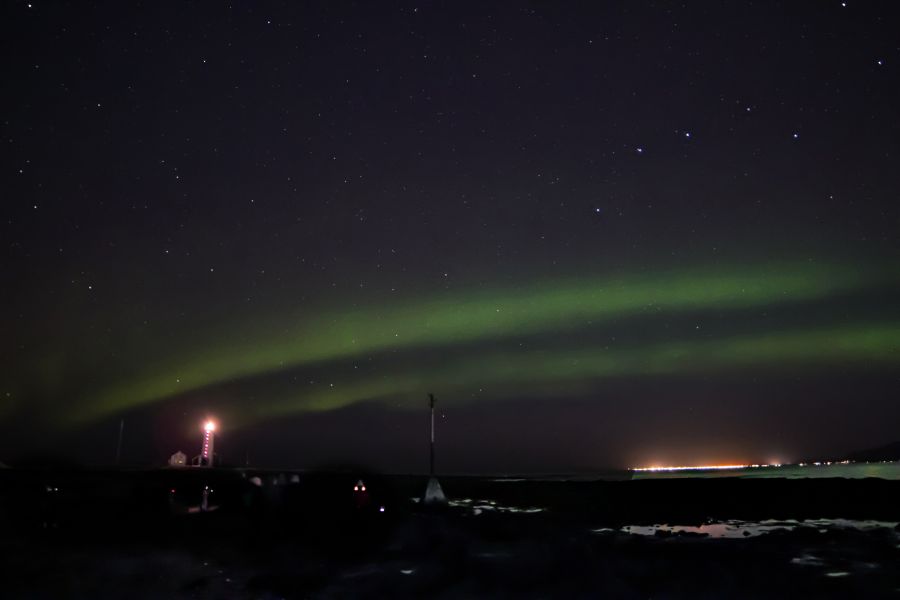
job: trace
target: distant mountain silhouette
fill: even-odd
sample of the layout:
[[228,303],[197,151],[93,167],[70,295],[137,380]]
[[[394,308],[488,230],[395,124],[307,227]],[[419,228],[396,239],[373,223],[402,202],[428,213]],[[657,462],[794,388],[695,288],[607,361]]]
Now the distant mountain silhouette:
[[900,461],[900,441],[882,446],[852,453],[846,457],[848,460],[859,462]]

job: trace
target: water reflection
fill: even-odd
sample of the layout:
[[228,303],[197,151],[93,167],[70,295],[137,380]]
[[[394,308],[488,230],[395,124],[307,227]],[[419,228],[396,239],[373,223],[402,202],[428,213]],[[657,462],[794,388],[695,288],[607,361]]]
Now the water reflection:
[[608,528],[600,528],[591,530],[597,534],[619,532],[629,534],[647,536],[660,536],[680,534],[695,535],[717,539],[742,539],[758,536],[780,530],[791,531],[799,527],[808,527],[820,530],[835,529],[854,529],[860,531],[869,531],[879,529],[895,529],[899,523],[891,522],[864,520],[832,519],[797,520],[780,520],[747,521],[733,520],[707,523],[698,526],[684,525],[656,524],[647,526],[627,525],[617,530]]

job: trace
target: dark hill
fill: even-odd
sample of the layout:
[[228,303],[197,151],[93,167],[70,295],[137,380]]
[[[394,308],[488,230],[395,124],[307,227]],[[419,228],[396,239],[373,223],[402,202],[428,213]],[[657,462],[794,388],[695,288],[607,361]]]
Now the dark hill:
[[861,462],[900,461],[900,441],[882,446],[853,453],[846,457],[852,461]]

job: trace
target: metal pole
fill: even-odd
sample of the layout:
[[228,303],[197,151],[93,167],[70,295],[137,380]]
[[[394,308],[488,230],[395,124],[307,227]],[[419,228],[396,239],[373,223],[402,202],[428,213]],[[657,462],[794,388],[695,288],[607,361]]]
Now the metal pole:
[[124,418],[120,420],[120,424],[118,440],[117,448],[116,453],[116,465],[118,466],[120,465],[121,451],[123,438],[124,422]]
[[430,448],[430,475],[434,477],[434,454],[435,434],[434,411],[435,400],[433,394],[429,394],[430,406],[431,429]]

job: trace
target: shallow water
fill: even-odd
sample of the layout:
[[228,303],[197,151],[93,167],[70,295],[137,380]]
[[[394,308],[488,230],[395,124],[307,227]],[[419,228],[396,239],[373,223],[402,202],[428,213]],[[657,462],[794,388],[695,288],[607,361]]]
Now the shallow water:
[[531,514],[543,512],[544,508],[530,506],[524,507],[508,506],[500,505],[496,501],[487,499],[479,500],[475,500],[467,498],[461,499],[453,499],[448,501],[449,507],[471,509],[473,515],[479,515],[485,512]]
[[894,530],[899,523],[866,520],[831,519],[796,520],[783,520],[744,521],[736,520],[709,523],[696,526],[660,524],[645,526],[629,525],[616,530],[608,528],[593,529],[592,532],[600,534],[617,532],[645,536],[656,536],[658,532],[669,534],[685,533],[701,535],[716,539],[742,539],[758,536],[780,530],[792,531],[800,527],[814,528],[818,530],[839,529],[854,529],[860,531],[870,531],[880,529]]

